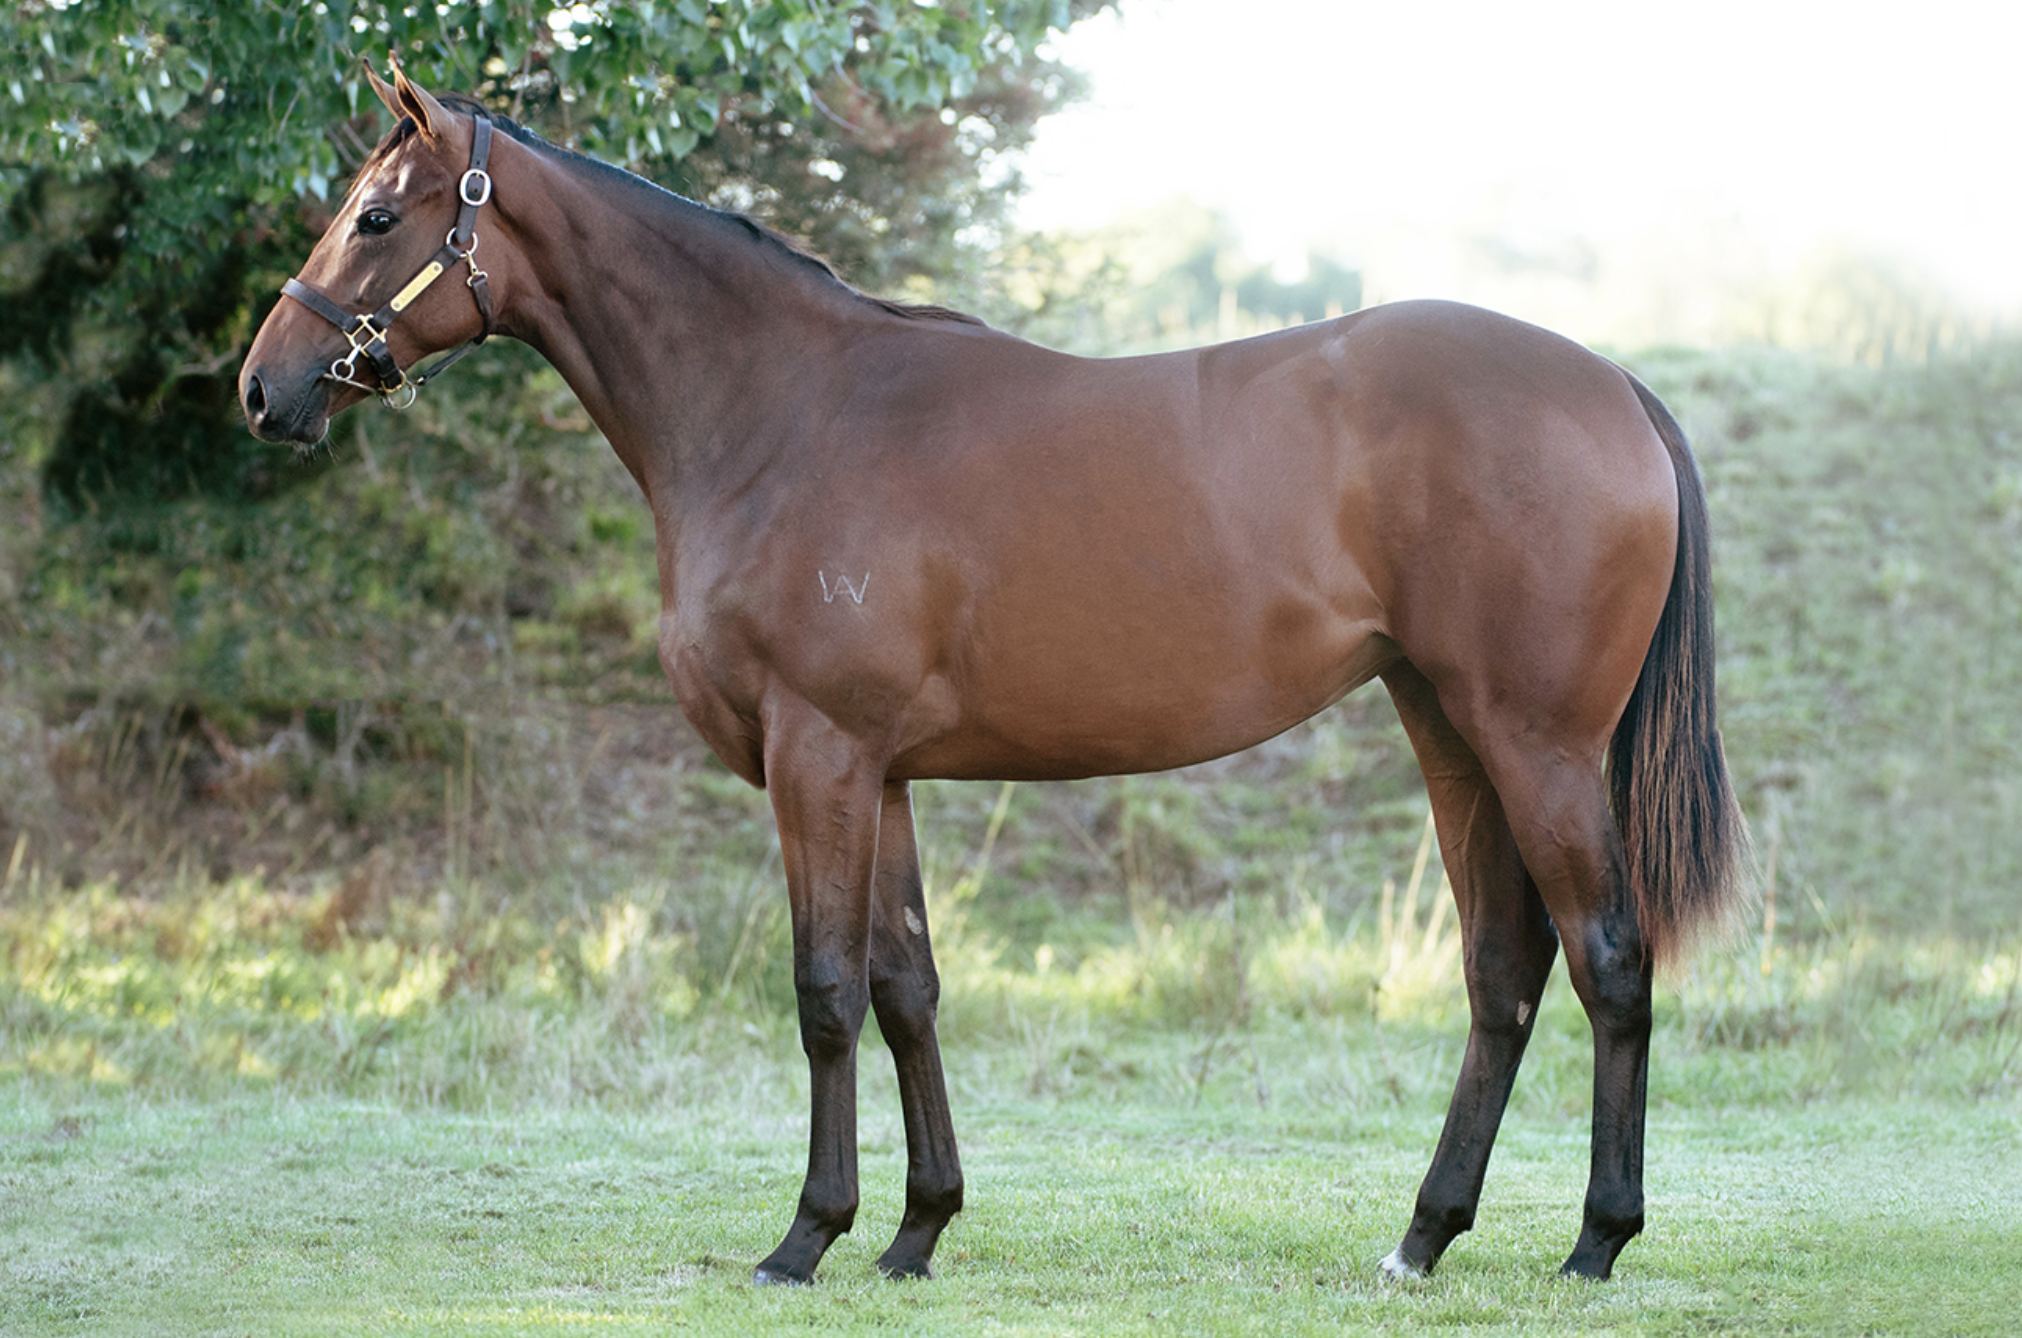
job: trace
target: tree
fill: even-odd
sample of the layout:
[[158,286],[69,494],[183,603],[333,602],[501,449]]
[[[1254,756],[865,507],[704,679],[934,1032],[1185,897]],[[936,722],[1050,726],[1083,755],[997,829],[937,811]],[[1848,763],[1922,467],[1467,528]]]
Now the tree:
[[10,53],[0,105],[0,353],[34,389],[35,422],[13,413],[9,435],[32,439],[47,498],[67,514],[126,498],[265,497],[298,473],[234,432],[236,360],[282,279],[306,252],[348,174],[384,128],[359,57],[396,49],[412,75],[437,88],[469,91],[557,140],[721,203],[755,208],[871,282],[948,272],[964,228],[987,218],[999,195],[981,177],[988,159],[1018,145],[1069,85],[1038,50],[1045,37],[1099,6],[1096,0],[885,0],[852,6],[821,0],[593,0],[564,8],[533,0],[281,0],[230,6],[210,0],[19,0],[0,16],[0,49]]

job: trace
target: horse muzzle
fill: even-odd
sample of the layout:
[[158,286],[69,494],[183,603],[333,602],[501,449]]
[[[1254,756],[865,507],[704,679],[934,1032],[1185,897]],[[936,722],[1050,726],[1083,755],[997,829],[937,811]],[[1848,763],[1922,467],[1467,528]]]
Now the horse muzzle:
[[267,367],[248,365],[241,375],[240,398],[250,432],[268,442],[313,445],[324,437],[333,411],[330,392],[318,375],[304,381],[274,374]]

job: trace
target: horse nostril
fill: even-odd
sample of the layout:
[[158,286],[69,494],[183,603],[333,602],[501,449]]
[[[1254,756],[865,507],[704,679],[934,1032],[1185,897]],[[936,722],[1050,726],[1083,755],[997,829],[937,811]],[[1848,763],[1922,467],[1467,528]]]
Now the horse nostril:
[[264,412],[267,404],[266,393],[262,382],[258,375],[249,376],[244,394],[244,409],[249,420],[258,419]]

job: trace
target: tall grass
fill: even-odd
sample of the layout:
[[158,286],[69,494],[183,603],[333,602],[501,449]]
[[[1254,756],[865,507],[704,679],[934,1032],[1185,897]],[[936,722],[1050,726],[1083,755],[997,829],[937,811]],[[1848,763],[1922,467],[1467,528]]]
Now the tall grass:
[[[205,1097],[248,1086],[458,1109],[579,1099],[648,1106],[732,1081],[726,1055],[794,1053],[789,944],[764,860],[684,880],[677,914],[668,880],[642,879],[579,911],[447,880],[430,896],[393,899],[370,934],[355,934],[341,916],[343,887],[296,897],[249,876],[215,884],[196,871],[158,898],[134,899],[103,883],[68,890],[14,864],[0,887],[0,1075],[64,1088]],[[1450,1078],[1467,1022],[1457,931],[1428,834],[1421,837],[1402,886],[1386,885],[1375,910],[1342,916],[1296,885],[1275,898],[1235,893],[1196,907],[1147,898],[1130,925],[1056,924],[1081,935],[1073,951],[1015,939],[983,912],[1014,791],[1000,789],[978,846],[938,859],[929,901],[945,985],[942,1031],[956,1067],[1039,1097],[1107,1087],[1197,1102],[1215,1084],[1257,1101],[1354,1091],[1354,1103],[1438,1100]],[[1856,918],[1799,941],[1759,933],[1703,957],[1660,994],[1657,1099],[1763,1101],[1870,1092],[2013,1098],[2022,1082],[2022,935],[1994,945],[1889,938]],[[1572,1110],[1583,1102],[1588,1038],[1576,1003],[1561,982],[1546,996],[1533,1049],[1531,1099]],[[1185,1067],[1153,1074],[1132,1067],[1144,1035],[1191,1036]],[[1774,1090],[1749,1089],[1739,1057],[1768,1050],[1784,1056]]]

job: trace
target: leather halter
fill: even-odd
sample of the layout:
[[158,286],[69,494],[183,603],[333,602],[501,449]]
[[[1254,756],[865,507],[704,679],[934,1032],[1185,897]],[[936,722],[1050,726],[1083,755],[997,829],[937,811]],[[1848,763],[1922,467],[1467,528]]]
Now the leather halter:
[[[281,291],[340,329],[350,344],[349,351],[331,364],[326,377],[376,394],[389,407],[402,410],[413,403],[421,387],[487,339],[495,325],[487,274],[473,260],[477,242],[474,230],[477,212],[492,197],[493,181],[486,169],[494,126],[485,116],[475,116],[470,165],[458,182],[459,211],[456,222],[439,251],[379,309],[368,314],[350,312],[298,277],[285,282]],[[479,335],[411,378],[396,363],[385,340],[392,322],[449,268],[460,261],[469,266],[467,281],[484,324]],[[357,379],[359,358],[369,362],[378,384]]]

